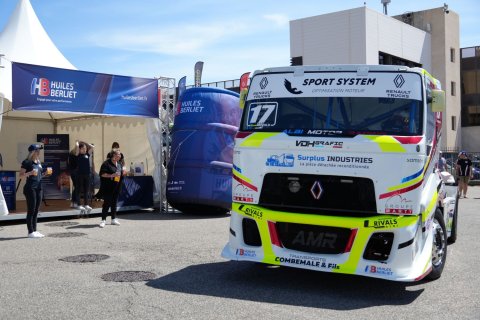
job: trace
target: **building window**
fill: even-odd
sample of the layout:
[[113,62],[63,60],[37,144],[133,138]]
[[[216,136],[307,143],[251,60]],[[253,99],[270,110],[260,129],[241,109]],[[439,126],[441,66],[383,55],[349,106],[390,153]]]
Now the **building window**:
[[303,65],[303,56],[299,56],[297,57],[292,57],[291,60],[291,66],[298,66]]
[[450,60],[451,62],[455,62],[455,50],[454,48],[450,48]]
[[470,47],[461,49],[461,58],[460,62],[461,70],[461,117],[461,125],[465,127],[472,126],[480,126],[480,46],[475,47]]
[[480,105],[470,105],[472,106],[468,106],[466,112],[467,110],[468,116],[468,121],[467,125],[472,125],[476,126],[480,125]]
[[422,67],[422,65],[418,63],[401,58],[382,52],[379,52],[379,64],[382,65],[399,65],[411,67]]
[[456,131],[456,116],[451,116],[451,122],[452,130],[455,131]]
[[453,80],[451,83],[451,94],[452,96],[456,96],[456,84]]

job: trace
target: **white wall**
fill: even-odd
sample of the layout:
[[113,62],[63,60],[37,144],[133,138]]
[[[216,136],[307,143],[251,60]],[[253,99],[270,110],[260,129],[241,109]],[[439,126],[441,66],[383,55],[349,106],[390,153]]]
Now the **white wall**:
[[145,119],[141,118],[112,117],[100,118],[80,121],[62,122],[57,126],[57,134],[66,133],[70,135],[70,146],[73,148],[75,140],[80,140],[95,144],[94,158],[96,171],[98,172],[102,163],[105,159],[106,155],[111,150],[111,146],[114,141],[119,143],[121,152],[123,153],[128,167],[131,162],[144,162],[146,171],[148,163],[148,174],[152,173],[154,164],[153,157],[147,135],[145,124]]
[[426,70],[431,70],[431,39],[430,34],[385,15],[365,7],[311,17],[290,21],[290,45],[291,57],[302,56],[304,65],[321,64],[348,64],[352,63],[365,64],[378,64],[378,55],[379,51],[422,64]]
[[[96,171],[98,172],[102,163],[105,159],[106,154],[111,150],[111,146],[114,141],[119,143],[121,151],[124,155],[128,167],[131,162],[144,162],[145,168],[147,174],[152,174],[154,166],[153,156],[147,136],[145,124],[145,119],[141,118],[112,117],[102,118],[76,121],[60,122],[57,126],[57,134],[69,134],[70,148],[73,148],[76,139],[95,144],[95,149],[94,158]],[[3,118],[2,127],[0,133],[0,152],[3,158],[3,170],[10,170],[19,171],[21,163],[17,161],[17,147],[19,143],[35,143],[37,134],[54,134],[54,123],[50,121],[15,120]],[[23,180],[17,192],[17,199],[20,200],[24,199],[23,192]],[[17,182],[19,181],[18,172],[17,174]]]
[[365,16],[362,8],[355,9],[290,21],[290,37],[291,57],[303,56],[303,65],[325,64],[346,63],[364,63],[366,51],[365,44]]
[[422,64],[423,68],[429,71],[431,70],[431,36],[426,32],[388,16],[367,8],[365,11],[366,17],[366,23],[367,35],[366,40],[368,51],[367,55],[369,59],[364,63],[373,64],[378,64],[378,52],[384,52],[404,59]]
[[[20,171],[21,162],[17,161],[18,148],[18,144],[30,144],[37,141],[37,134],[49,134],[53,133],[53,123],[49,121],[14,120],[3,117],[2,127],[0,133],[0,153],[2,154],[3,162],[3,166],[2,170],[17,171],[17,184],[19,180],[18,172]],[[17,199],[20,200],[24,199],[23,190],[24,181],[22,181],[17,193]]]

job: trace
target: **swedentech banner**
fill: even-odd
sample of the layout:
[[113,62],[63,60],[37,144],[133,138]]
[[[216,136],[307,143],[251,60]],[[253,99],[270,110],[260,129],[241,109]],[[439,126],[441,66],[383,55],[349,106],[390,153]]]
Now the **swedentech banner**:
[[137,78],[104,74],[17,63],[12,63],[12,109],[17,110],[60,112],[67,112],[124,116],[132,116],[158,118],[158,84],[156,79]]

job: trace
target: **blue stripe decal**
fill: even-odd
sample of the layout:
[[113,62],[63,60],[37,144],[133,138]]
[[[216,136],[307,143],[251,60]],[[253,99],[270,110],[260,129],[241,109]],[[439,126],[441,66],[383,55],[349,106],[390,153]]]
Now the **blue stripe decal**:
[[402,179],[401,183],[403,183],[414,179],[422,174],[424,169],[422,168],[421,170],[416,173],[412,175]]
[[234,165],[233,164],[233,169],[240,173],[242,173],[241,169],[238,167]]

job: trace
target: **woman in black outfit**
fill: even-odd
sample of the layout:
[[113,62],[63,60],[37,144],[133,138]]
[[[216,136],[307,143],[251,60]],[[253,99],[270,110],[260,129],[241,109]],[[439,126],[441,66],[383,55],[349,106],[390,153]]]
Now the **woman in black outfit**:
[[[84,210],[89,212],[93,209],[88,205],[90,201],[90,182],[91,168],[90,159],[92,155],[94,146],[85,142],[79,142],[77,139],[75,147],[75,153],[77,157],[76,182],[75,189],[77,193],[76,199],[78,200],[78,204],[77,209]],[[84,206],[80,206],[81,198],[81,194],[83,194]]]
[[28,147],[29,154],[27,158],[21,163],[20,178],[26,178],[26,182],[24,188],[24,193],[27,204],[27,215],[26,220],[29,238],[41,238],[45,236],[37,231],[37,218],[39,209],[42,199],[42,188],[41,181],[42,177],[51,174],[51,170],[44,172],[39,157],[40,151],[44,147],[38,144],[33,144]]
[[116,218],[117,202],[120,190],[120,179],[123,174],[122,170],[122,166],[120,162],[121,155],[120,151],[117,149],[112,151],[111,157],[103,162],[99,172],[101,179],[101,188],[104,200],[102,208],[102,219],[100,225],[101,228],[105,227],[108,210],[111,209],[112,225],[121,225]]
[[[111,158],[114,153],[114,151],[119,150],[120,146],[119,146],[118,142],[113,142],[112,145],[111,150],[106,156],[107,160]],[[101,187],[97,193],[96,193],[94,197],[97,199],[103,199],[103,191]],[[121,152],[121,157],[119,161],[117,161],[121,164],[122,168],[122,171],[125,170],[125,162],[123,154]],[[121,182],[123,179],[123,175],[121,178]]]

